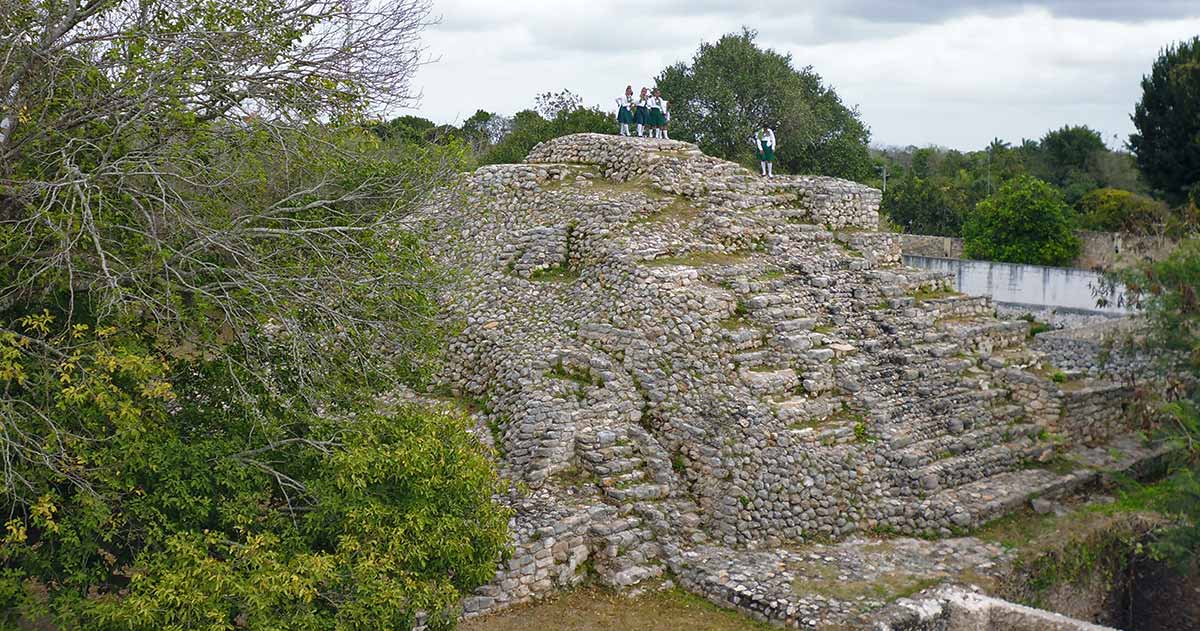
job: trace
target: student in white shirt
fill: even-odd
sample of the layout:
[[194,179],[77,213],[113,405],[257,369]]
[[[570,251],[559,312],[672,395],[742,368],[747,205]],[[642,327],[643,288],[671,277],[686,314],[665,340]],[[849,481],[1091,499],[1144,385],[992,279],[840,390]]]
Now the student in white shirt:
[[774,132],[764,123],[760,131],[755,134],[755,142],[757,149],[757,157],[760,162],[763,177],[773,177],[773,164],[776,158],[775,151],[777,144]]
[[649,114],[648,109],[649,100],[648,89],[643,87],[636,102],[635,119],[637,130],[637,135],[643,138],[645,127],[648,123]]
[[634,123],[634,111],[635,107],[632,86],[627,86],[624,96],[616,99],[618,110],[617,119],[620,125],[620,135],[628,137],[630,135],[630,124]]
[[668,102],[664,100],[663,103],[663,111],[665,118],[665,123],[662,129],[664,139],[669,139],[668,130],[671,117]]
[[651,136],[655,138],[664,138],[664,133],[663,129],[666,125],[666,119],[664,113],[664,102],[658,88],[654,88],[653,95],[648,101],[649,111],[649,125],[651,129]]

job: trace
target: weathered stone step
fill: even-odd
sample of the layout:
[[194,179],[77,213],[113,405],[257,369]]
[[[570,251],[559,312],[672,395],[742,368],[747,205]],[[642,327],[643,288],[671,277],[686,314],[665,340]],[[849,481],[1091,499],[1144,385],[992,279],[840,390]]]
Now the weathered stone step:
[[1041,432],[1040,426],[1033,424],[1008,425],[1004,424],[988,424],[960,434],[947,434],[936,436],[912,443],[895,453],[893,457],[903,467],[910,468],[932,464],[941,459],[965,454],[1022,438],[1034,438]]
[[816,326],[817,322],[815,318],[802,317],[775,322],[773,329],[776,334],[783,334],[794,333],[802,331],[810,331]]
[[[614,487],[620,488],[632,486],[645,479],[647,474],[643,469],[634,467],[631,463],[627,468],[623,467],[623,472],[618,473],[614,471],[611,475],[601,478],[600,483],[603,488]],[[639,461],[638,466],[641,466]]]
[[827,417],[834,412],[838,405],[834,400],[822,397],[818,398],[804,396],[790,398],[779,402],[775,407],[775,411],[778,418],[786,423],[803,422],[812,422]]
[[1022,345],[1028,336],[1029,324],[1022,320],[997,320],[993,318],[970,318],[965,320],[943,320],[938,322],[938,327],[947,332],[950,338],[965,346],[974,350],[984,349],[990,351],[1010,348]]
[[793,305],[789,306],[776,306],[753,310],[749,312],[751,318],[755,321],[771,324],[779,321],[803,318],[806,314],[805,310],[798,306]]
[[739,353],[733,356],[734,363],[741,367],[750,369],[764,365],[774,360],[773,356],[770,352],[763,350],[756,350],[747,352]]
[[739,375],[742,380],[751,390],[760,395],[765,396],[779,395],[788,392],[793,391],[800,386],[800,381],[796,373],[792,368],[772,370],[739,370]]
[[760,293],[749,296],[742,301],[744,308],[750,312],[760,311],[768,308],[783,305],[789,305],[794,302],[794,298],[790,295],[785,293]]
[[750,350],[761,347],[765,336],[763,332],[759,329],[751,327],[739,327],[741,328],[730,329],[725,331],[725,336],[730,342],[734,350],[741,351]]
[[913,485],[926,491],[934,491],[939,489],[960,486],[995,474],[1013,470],[1022,467],[1028,459],[1035,458],[1043,451],[1048,448],[1031,439],[1024,438],[937,461],[908,473]]
[[665,484],[659,484],[647,483],[624,488],[610,487],[604,489],[605,495],[619,502],[631,502],[661,499],[669,496],[670,492],[670,487]]

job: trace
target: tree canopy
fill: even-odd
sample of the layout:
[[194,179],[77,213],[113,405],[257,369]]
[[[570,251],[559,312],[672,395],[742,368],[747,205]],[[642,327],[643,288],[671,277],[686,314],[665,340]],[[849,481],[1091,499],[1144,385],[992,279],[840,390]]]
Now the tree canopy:
[[694,141],[708,154],[744,163],[753,162],[752,136],[764,123],[774,128],[779,143],[778,162],[785,171],[828,175],[861,180],[870,175],[869,132],[856,110],[846,107],[832,88],[825,85],[811,67],[793,69],[791,57],[756,45],[756,32],[746,29],[739,34],[727,34],[714,43],[703,43],[689,64],[681,61],[664,69],[655,81],[670,104],[672,138]]
[[478,159],[481,164],[515,163],[522,162],[532,148],[542,142],[568,134],[592,132],[599,133],[612,133],[615,124],[611,115],[597,108],[584,107],[580,98],[568,90],[557,93],[548,92],[537,96],[535,109],[519,111],[506,126],[504,133],[495,140]]
[[1066,204],[1060,192],[1045,182],[1029,176],[1021,176],[1004,184],[996,194],[980,202],[963,223],[964,253],[971,258],[995,261],[1049,265],[1067,265],[1079,254],[1080,242],[1072,231],[1071,209]]
[[350,3],[319,0],[46,2],[10,0],[0,10],[0,365],[0,489],[6,516],[0,549],[0,625],[72,629],[411,628],[419,611],[444,627],[460,595],[490,578],[507,542],[506,515],[491,500],[499,482],[459,413],[379,405],[377,396],[407,383],[420,385],[438,346],[433,301],[438,276],[402,220],[465,163],[462,146],[413,143],[372,133],[368,120],[407,101],[429,7],[421,0]]
[[1130,136],[1129,144],[1147,181],[1174,202],[1182,202],[1200,181],[1200,36],[1163,49],[1148,74],[1141,79],[1142,94],[1131,117],[1137,131]]

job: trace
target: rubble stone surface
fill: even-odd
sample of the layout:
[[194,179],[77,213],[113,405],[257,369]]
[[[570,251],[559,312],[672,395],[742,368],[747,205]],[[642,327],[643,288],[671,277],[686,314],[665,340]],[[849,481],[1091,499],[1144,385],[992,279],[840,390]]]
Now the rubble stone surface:
[[[1041,354],[1026,347],[1028,323],[998,319],[988,299],[954,294],[945,275],[903,267],[895,235],[877,232],[880,191],[841,179],[801,176],[764,178],[679,142],[581,133],[537,145],[524,164],[481,167],[412,219],[428,236],[436,260],[456,272],[442,304],[454,331],[439,386],[478,403],[481,439],[495,446],[501,473],[512,482],[514,552],[490,583],[465,602],[467,617],[530,600],[580,582],[586,570],[608,585],[630,588],[671,571],[689,589],[762,618],[799,627],[834,618],[863,604],[798,596],[791,588],[807,558],[799,546],[873,536],[949,537],[1022,505],[1031,495],[1064,479],[1041,465],[1072,444],[1100,445],[1129,431],[1120,412],[1128,388],[1085,376],[1068,392],[1038,369]],[[956,563],[991,563],[1000,552],[975,543],[909,556]],[[926,543],[903,540],[913,550]]]

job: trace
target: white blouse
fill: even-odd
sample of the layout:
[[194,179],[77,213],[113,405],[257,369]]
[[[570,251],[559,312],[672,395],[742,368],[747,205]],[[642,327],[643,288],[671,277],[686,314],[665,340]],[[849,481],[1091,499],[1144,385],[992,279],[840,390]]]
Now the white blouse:
[[767,129],[765,136],[760,134],[759,132],[756,132],[755,137],[757,148],[761,151],[764,145],[774,149],[777,145],[775,135],[772,129]]
[[634,101],[632,96],[621,96],[616,99],[616,101],[618,108],[625,107],[632,110],[634,106]]

